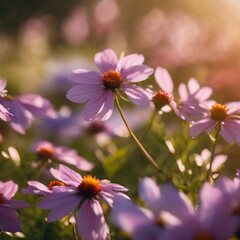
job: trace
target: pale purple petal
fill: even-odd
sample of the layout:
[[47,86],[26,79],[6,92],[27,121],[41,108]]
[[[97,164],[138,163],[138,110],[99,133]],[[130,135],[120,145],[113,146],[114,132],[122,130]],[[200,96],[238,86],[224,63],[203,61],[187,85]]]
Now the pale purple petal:
[[195,137],[199,135],[200,133],[204,131],[212,125],[214,121],[209,118],[203,118],[203,119],[198,121],[191,126],[190,131],[190,136],[194,138]]
[[109,231],[109,227],[107,225],[104,217],[102,208],[98,201],[94,199],[90,200],[85,200],[85,201],[80,208],[78,212],[77,221],[77,228],[78,232],[82,239],[87,240],[105,240]]
[[41,183],[36,181],[28,181],[28,184],[29,186],[21,191],[25,194],[32,194],[32,193],[40,195],[45,195],[51,191],[48,188],[48,187]]
[[199,100],[203,101],[208,99],[212,94],[212,89],[209,87],[203,87],[199,89],[200,90],[195,93],[197,94],[193,94],[195,95],[193,96]]
[[159,186],[150,178],[148,178],[146,177],[141,180],[139,184],[139,195],[141,198],[152,211],[157,213],[159,211],[159,207],[158,207],[161,195]]
[[78,187],[82,180],[82,177],[76,172],[72,170],[66,166],[65,166],[61,164],[60,165],[59,169],[60,171],[60,177],[61,181],[67,184],[68,185]]
[[31,205],[24,201],[12,199],[10,200],[6,200],[4,203],[5,206],[8,206],[15,209],[20,209],[24,208],[31,207]]
[[188,93],[186,85],[182,83],[180,83],[178,89],[179,94],[182,101],[186,101],[188,98]]
[[140,87],[133,85],[122,84],[121,86],[130,100],[134,103],[138,105],[144,106],[148,106],[149,104],[149,100],[145,93],[145,91]]
[[139,54],[132,54],[128,55],[119,60],[117,66],[117,70],[121,72],[121,70],[130,68],[130,67],[138,65],[142,65],[144,61],[144,56]]
[[105,50],[96,54],[94,59],[97,66],[100,70],[103,73],[107,72],[111,70],[114,70],[115,72],[118,63],[118,59],[114,51],[110,49],[105,49]]
[[228,113],[227,111],[228,114],[232,114],[237,112],[238,114],[240,111],[240,102],[230,102],[225,104],[228,109]]
[[84,84],[77,84],[70,88],[67,93],[66,97],[71,101],[77,103],[83,103],[85,102],[92,97],[97,96],[102,93],[102,88],[100,84],[86,84],[82,83]]
[[85,121],[93,121],[97,119],[102,120],[107,120],[111,115],[113,111],[114,105],[113,97],[113,93],[109,90],[104,90],[101,95],[95,96],[91,98],[85,106],[83,112],[83,117]]
[[4,106],[0,104],[0,118],[4,121],[10,121],[11,119],[11,115],[12,115]]
[[120,73],[121,73],[122,80],[123,79],[127,79],[127,82],[138,82],[142,81],[146,79],[152,74],[154,70],[151,68],[145,65],[135,65],[137,66],[133,66],[127,69],[122,69]]
[[102,180],[100,181],[101,183],[102,189],[106,190],[107,192],[108,190],[115,191],[127,191],[129,190],[121,185],[113,183],[106,183],[108,184],[103,183],[107,180]]
[[11,199],[16,193],[18,189],[18,185],[16,184],[12,181],[9,181],[5,182],[1,182],[0,189],[0,191],[4,196],[7,200]]
[[48,117],[52,118],[56,117],[56,113],[50,101],[44,98],[39,95],[35,94],[26,94],[18,97],[18,98],[20,102],[24,107],[26,109],[30,112],[35,116],[42,117]]
[[99,72],[93,71],[87,71],[89,70],[78,68],[80,69],[76,69],[71,72],[71,77],[75,82],[83,84],[90,84],[88,85],[95,84],[101,84],[102,77],[103,77]]
[[218,170],[221,166],[222,164],[226,162],[227,158],[227,155],[217,155],[214,159],[212,163],[212,172],[214,172]]
[[193,78],[190,78],[188,82],[188,89],[190,94],[194,94],[198,89],[199,91],[200,86],[197,80]]
[[[54,192],[49,194],[43,199],[38,203],[39,208],[44,209],[51,209],[51,211],[48,217],[48,222],[51,222],[56,221],[62,218],[67,215],[78,206],[81,201],[81,197],[77,195],[77,193],[72,191],[66,192],[68,191],[64,191],[62,192]],[[63,188],[68,188],[66,187],[65,187]]]
[[0,78],[0,92],[4,90],[7,84],[7,81],[1,77]]
[[0,207],[0,230],[9,232],[13,233],[17,232],[21,232],[22,230],[22,225],[19,219],[18,218],[17,212],[7,207],[1,206]]
[[233,120],[229,119],[227,119],[222,123],[220,132],[223,137],[226,141],[230,143],[231,142],[236,142],[239,146],[240,144],[240,121]]
[[172,93],[173,91],[173,89],[174,87],[172,79],[169,73],[166,69],[159,67],[157,67],[155,71],[155,77],[156,81],[158,84],[161,90],[165,91],[163,92]]

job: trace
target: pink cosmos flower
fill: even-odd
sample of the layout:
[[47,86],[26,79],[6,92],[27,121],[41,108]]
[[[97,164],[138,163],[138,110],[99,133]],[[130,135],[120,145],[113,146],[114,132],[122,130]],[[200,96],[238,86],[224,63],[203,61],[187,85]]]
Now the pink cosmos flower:
[[33,150],[36,155],[40,158],[45,160],[52,159],[56,159],[69,164],[73,165],[79,169],[85,171],[90,171],[94,166],[94,164],[88,161],[84,158],[78,155],[76,150],[70,149],[64,146],[55,146],[54,144],[47,141],[42,141],[37,143],[33,146]]
[[139,194],[142,199],[149,209],[144,209],[136,206],[129,200],[125,200],[125,204],[122,204],[121,208],[113,210],[113,220],[119,227],[128,232],[132,235],[135,240],[147,240],[145,239],[157,240],[162,239],[166,232],[174,226],[180,225],[183,220],[186,219],[195,214],[195,210],[190,201],[183,193],[179,192],[170,184],[166,184],[160,187],[150,178],[145,177],[140,183],[139,186]]
[[83,111],[83,117],[85,121],[92,121],[97,119],[104,120],[108,119],[112,114],[114,106],[114,95],[123,91],[132,102],[138,105],[148,106],[148,99],[143,89],[142,88],[131,84],[133,83],[142,81],[148,78],[153,73],[153,69],[143,64],[144,59],[144,55],[133,54],[123,57],[119,61],[114,51],[110,49],[105,49],[104,51],[100,52],[95,55],[95,62],[101,73],[94,71],[90,71],[80,68],[72,71],[71,77],[77,84],[70,89],[67,93],[67,97],[71,102],[82,103],[88,101]]
[[81,203],[79,211],[78,209],[77,222],[77,230],[83,240],[105,240],[107,236],[109,229],[105,221],[102,208],[98,200],[104,200],[110,207],[117,208],[124,199],[129,199],[126,195],[119,192],[128,190],[122,186],[117,184],[113,184],[106,180],[100,180],[88,175],[83,178],[76,172],[63,165],[60,165],[60,171],[59,176],[61,181],[68,185],[63,187],[62,186],[54,187],[51,193],[47,195],[44,199],[39,202],[39,207],[42,209],[50,209],[51,211],[48,217],[48,222],[56,221],[67,215],[76,208]]
[[32,206],[23,201],[10,199],[14,196],[18,189],[18,185],[16,184],[12,181],[2,182],[0,180],[0,229],[1,231],[5,231],[13,233],[22,231],[22,225],[15,210],[16,209],[20,209]]
[[[10,116],[12,115],[1,103],[0,105],[0,119],[2,119],[4,121],[10,121]],[[5,79],[1,78],[0,79],[0,97],[5,97],[6,95],[7,90],[5,90],[6,84],[7,84]]]
[[52,118],[56,116],[56,114],[50,102],[46,99],[36,94],[25,94],[15,98],[8,96],[0,96],[0,103],[12,113],[12,116],[10,116],[10,124],[14,130],[21,134],[25,134],[26,129],[30,127],[35,116],[38,117],[52,117]]
[[179,84],[178,91],[181,99],[177,106],[181,111],[182,115],[180,116],[184,119],[188,121],[193,121],[204,115],[207,106],[213,102],[210,100],[208,100],[212,93],[212,89],[209,87],[202,87],[202,89],[196,79],[192,78],[190,78],[187,85],[182,83]]
[[223,104],[215,103],[213,106],[212,104],[208,106],[208,108],[205,113],[201,120],[198,121],[193,123],[190,129],[190,135],[191,137],[195,137],[204,131],[209,132],[210,132],[218,125],[220,128],[220,133],[227,142],[236,142],[239,146],[240,144],[240,115],[236,115],[240,113],[240,102],[228,102],[230,103]]

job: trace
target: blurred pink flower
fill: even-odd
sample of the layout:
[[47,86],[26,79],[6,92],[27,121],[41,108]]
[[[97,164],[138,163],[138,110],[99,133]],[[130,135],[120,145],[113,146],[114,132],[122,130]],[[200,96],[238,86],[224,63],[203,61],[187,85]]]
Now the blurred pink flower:
[[26,202],[18,200],[16,200],[10,199],[14,196],[18,189],[18,185],[16,184],[12,181],[2,182],[0,180],[0,230],[13,233],[22,231],[22,225],[15,210],[16,209],[20,209],[28,207],[32,206]]
[[143,89],[135,85],[130,85],[133,83],[142,81],[149,77],[152,73],[154,69],[142,64],[144,60],[144,56],[142,55],[134,54],[126,56],[119,60],[118,59],[114,51],[110,49],[105,49],[104,51],[100,52],[95,55],[95,62],[101,72],[91,71],[79,68],[71,72],[72,79],[78,83],[67,92],[67,98],[71,101],[78,103],[83,103],[88,101],[83,111],[83,117],[85,121],[92,121],[98,119],[103,120],[107,120],[112,114],[114,106],[114,94],[116,94],[120,91],[124,91],[125,93],[132,102],[138,105],[148,106],[148,99]]
[[[0,105],[0,119],[4,121],[10,121],[11,117],[9,116],[13,115],[1,104]],[[6,84],[7,84],[5,79],[1,78],[0,79],[0,97],[5,97],[7,92],[6,88],[5,90]]]
[[78,155],[76,150],[70,149],[64,146],[55,146],[54,144],[47,141],[42,141],[37,143],[33,146],[33,150],[38,157],[46,160],[51,159],[58,159],[58,160],[72,165],[83,171],[90,171],[94,166],[94,164],[88,161],[84,158]]
[[69,186],[63,187],[59,186],[52,189],[52,193],[48,194],[44,199],[39,202],[39,207],[42,209],[50,209],[51,211],[48,217],[48,222],[56,221],[67,215],[82,203],[78,211],[77,222],[77,228],[78,232],[83,239],[84,240],[105,240],[107,236],[109,229],[105,221],[102,208],[98,200],[104,200],[110,207],[117,208],[120,201],[128,198],[126,195],[120,192],[128,190],[122,186],[117,184],[113,184],[106,180],[100,180],[88,175],[83,178],[77,173],[63,165],[60,165],[60,179]]
[[202,119],[198,121],[193,123],[190,129],[190,135],[191,137],[195,137],[201,133],[201,132],[205,131],[209,133],[210,132],[218,125],[220,128],[220,133],[227,142],[236,142],[239,146],[240,144],[240,115],[238,115],[240,112],[240,102],[228,102],[230,103],[223,104],[219,104],[217,103],[213,105],[208,104],[205,114],[202,118]]

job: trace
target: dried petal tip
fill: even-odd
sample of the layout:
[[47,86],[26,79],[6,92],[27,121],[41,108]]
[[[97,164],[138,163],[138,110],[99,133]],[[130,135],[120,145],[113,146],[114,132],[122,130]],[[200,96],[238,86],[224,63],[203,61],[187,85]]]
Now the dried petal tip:
[[220,122],[220,121],[224,121],[227,117],[228,116],[227,113],[228,109],[225,105],[221,104],[216,104],[212,106],[211,109],[211,117],[212,119]]
[[119,88],[122,82],[121,76],[120,72],[115,71],[111,70],[109,71],[104,73],[102,81],[103,85],[106,88],[104,89],[109,89],[113,91],[117,88]]
[[153,103],[154,103],[156,108],[159,109],[160,109],[164,106],[169,104],[172,99],[173,98],[171,94],[165,92],[159,91],[158,91],[154,97],[152,99]]
[[48,189],[51,190],[55,187],[58,186],[68,186],[68,185],[61,181],[50,181],[50,184],[48,185]]
[[92,177],[91,175],[86,175],[88,176],[84,176],[84,178],[78,188],[79,190],[79,194],[84,197],[90,199],[97,196],[102,190],[99,179],[96,179],[96,177]]
[[36,153],[39,158],[44,159],[49,159],[53,158],[54,154],[54,151],[52,147],[50,146],[42,146],[44,147],[40,147],[38,148]]

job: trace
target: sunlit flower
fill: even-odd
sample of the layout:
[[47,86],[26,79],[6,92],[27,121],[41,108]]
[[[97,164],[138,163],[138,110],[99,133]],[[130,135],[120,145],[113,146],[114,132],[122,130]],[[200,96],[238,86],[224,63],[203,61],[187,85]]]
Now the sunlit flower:
[[0,180],[0,229],[1,231],[5,231],[13,233],[22,231],[22,225],[15,210],[16,209],[20,209],[28,207],[32,206],[25,202],[20,200],[10,199],[14,196],[18,189],[18,185],[16,184],[12,181],[2,182]]
[[88,175],[83,178],[76,172],[63,165],[60,165],[60,174],[59,174],[61,181],[69,186],[60,186],[52,188],[52,193],[48,194],[44,199],[39,202],[39,207],[42,209],[50,209],[51,211],[48,217],[48,222],[56,221],[67,215],[77,207],[81,203],[80,209],[78,210],[77,221],[77,230],[83,240],[105,240],[107,236],[109,229],[105,221],[102,208],[98,200],[104,200],[110,207],[117,208],[121,201],[129,198],[124,194],[117,191],[127,191],[127,189],[122,186],[117,184],[113,184],[106,180],[100,180],[95,177]]
[[220,133],[227,142],[236,142],[239,146],[240,144],[240,115],[236,115],[240,113],[240,102],[228,102],[230,103],[222,104],[216,103],[213,105],[208,105],[208,108],[205,113],[205,116],[202,117],[202,119],[192,124],[191,128],[190,129],[190,135],[191,137],[195,137],[204,131],[209,132],[210,132],[218,125],[220,128]]
[[12,113],[10,117],[10,124],[14,130],[21,134],[25,134],[26,129],[28,129],[31,125],[34,118],[35,117],[55,117],[56,114],[53,108],[51,103],[46,99],[36,94],[26,94],[16,97],[12,97],[7,95],[5,96],[1,96],[0,99],[0,103]]
[[71,75],[73,80],[78,83],[67,92],[67,98],[72,101],[78,103],[83,103],[88,101],[83,111],[83,117],[85,121],[92,121],[98,119],[105,120],[109,118],[112,114],[114,106],[114,94],[118,94],[122,90],[132,102],[138,105],[148,106],[148,99],[143,89],[130,83],[140,82],[152,75],[153,69],[143,64],[144,59],[143,55],[134,54],[126,56],[119,60],[118,59],[114,51],[110,49],[105,49],[104,51],[100,52],[95,55],[95,62],[101,73],[94,71],[90,71],[83,69],[77,69],[73,71]]
[[34,153],[39,157],[37,158],[45,160],[52,159],[56,159],[58,160],[74,166],[81,170],[86,171],[90,171],[94,166],[94,164],[88,161],[84,158],[78,155],[76,150],[70,149],[64,146],[55,146],[54,144],[47,141],[42,141],[37,143],[33,146],[33,149]]

